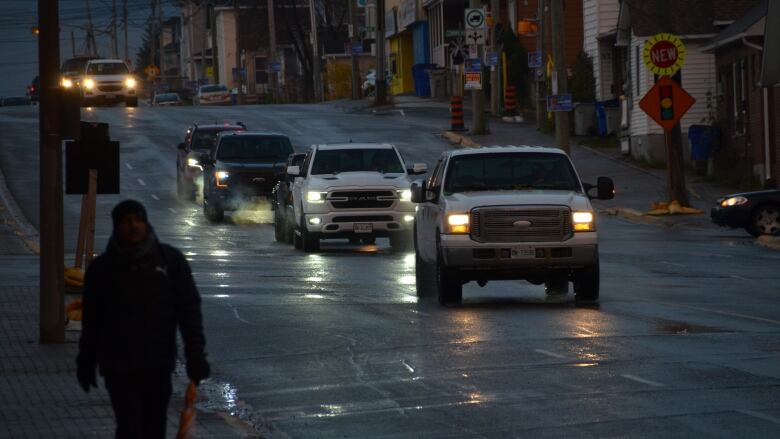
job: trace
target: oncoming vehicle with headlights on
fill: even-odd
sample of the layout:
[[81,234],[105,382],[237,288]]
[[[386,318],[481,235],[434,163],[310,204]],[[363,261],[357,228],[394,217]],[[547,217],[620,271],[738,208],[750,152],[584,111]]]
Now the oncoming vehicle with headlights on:
[[84,76],[80,84],[82,103],[85,107],[101,103],[106,104],[113,104],[123,102],[129,107],[138,107],[138,97],[136,91],[137,82],[122,59],[94,59],[87,62]]
[[[576,301],[596,301],[599,296],[599,256],[596,217],[590,199],[611,199],[615,193],[611,178],[599,177],[597,186],[582,183],[569,158],[562,150],[553,148],[508,146],[457,150],[443,153],[427,181],[412,184],[412,200],[419,205],[415,226],[416,268],[418,295],[426,294],[427,280],[432,278],[436,295],[442,304],[460,303],[462,299],[462,285],[470,281],[477,281],[481,287],[493,280],[526,280],[535,284],[545,284],[548,293],[568,292],[568,282],[573,281]],[[588,193],[597,188],[598,194],[593,196]]]
[[353,241],[360,240],[367,244],[374,243],[377,237],[388,237],[393,249],[404,250],[411,247],[411,232],[414,219],[414,206],[411,202],[410,175],[424,174],[427,169],[425,164],[416,164],[407,169],[400,154],[393,144],[348,143],[343,144],[313,145],[301,166],[289,166],[286,173],[294,179],[292,195],[293,214],[282,218],[292,222],[279,229],[292,231],[295,247],[307,252],[318,251],[321,239],[347,238]]
[[276,184],[283,176],[288,156],[293,153],[293,148],[287,135],[271,132],[233,132],[221,132],[217,137],[216,148],[211,156],[202,158],[204,180],[203,195],[203,213],[209,221],[216,222],[223,220],[225,212],[250,207],[259,202],[268,201]]
[[195,123],[188,128],[183,142],[177,145],[177,194],[180,198],[188,200],[196,199],[200,194],[203,184],[202,175],[203,167],[200,160],[209,159],[216,147],[217,136],[220,132],[229,131],[246,131],[246,126],[241,122],[227,122],[220,124],[215,122]]

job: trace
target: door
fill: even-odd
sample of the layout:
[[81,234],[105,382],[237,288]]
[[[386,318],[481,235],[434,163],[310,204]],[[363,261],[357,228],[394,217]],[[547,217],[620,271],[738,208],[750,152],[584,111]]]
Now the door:
[[446,160],[442,158],[438,161],[427,182],[426,182],[425,202],[420,204],[420,211],[418,217],[418,245],[422,259],[430,263],[434,261],[436,256],[436,241],[437,219],[441,216],[438,212],[441,208],[441,200],[430,199],[429,195],[441,194],[441,184],[443,172],[446,165]]

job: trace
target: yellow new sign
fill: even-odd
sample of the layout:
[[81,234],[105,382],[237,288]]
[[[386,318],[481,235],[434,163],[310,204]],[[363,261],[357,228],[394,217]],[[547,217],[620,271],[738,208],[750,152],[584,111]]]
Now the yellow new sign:
[[214,70],[213,66],[207,66],[206,69],[206,76],[213,79],[214,77]]
[[655,74],[661,76],[669,76],[673,75],[681,68],[684,63],[686,52],[684,44],[677,36],[667,33],[659,33],[645,41],[643,55],[644,61],[648,69]]

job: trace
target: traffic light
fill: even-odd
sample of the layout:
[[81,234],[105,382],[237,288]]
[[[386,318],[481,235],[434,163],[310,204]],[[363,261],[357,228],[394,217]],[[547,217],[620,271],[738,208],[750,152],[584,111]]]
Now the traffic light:
[[659,86],[660,106],[660,120],[674,120],[673,90],[673,86]]

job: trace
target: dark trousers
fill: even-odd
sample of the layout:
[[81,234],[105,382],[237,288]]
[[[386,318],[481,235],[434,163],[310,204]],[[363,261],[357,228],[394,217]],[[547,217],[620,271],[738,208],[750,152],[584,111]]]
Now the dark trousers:
[[167,410],[172,390],[171,374],[163,370],[145,370],[141,371],[107,373],[104,375],[106,387],[109,393],[117,424],[116,439],[132,439],[141,438],[148,439],[165,438],[166,432]]

